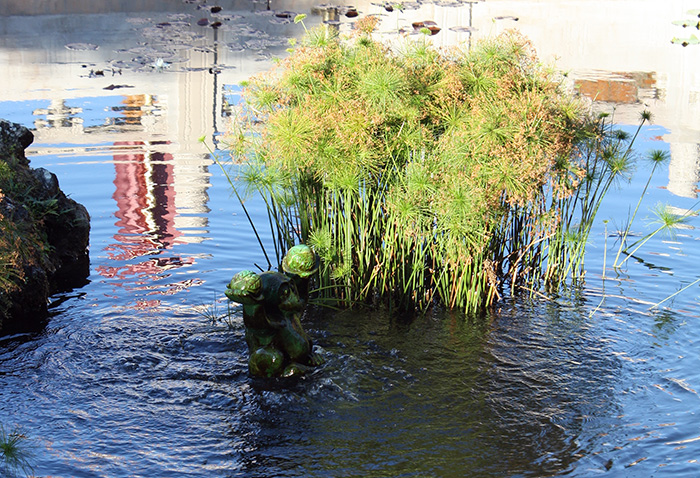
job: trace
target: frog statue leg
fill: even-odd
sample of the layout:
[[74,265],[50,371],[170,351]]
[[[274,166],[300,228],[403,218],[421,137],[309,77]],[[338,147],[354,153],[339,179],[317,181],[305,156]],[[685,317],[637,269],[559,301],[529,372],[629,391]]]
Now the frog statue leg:
[[[276,335],[278,334],[278,329],[269,325],[265,317],[265,312],[262,305],[244,305],[244,323],[246,326],[245,337],[249,352],[248,366],[251,375],[261,377],[270,377],[279,376],[282,372],[284,364],[284,355],[274,343]],[[266,325],[267,323],[267,327],[260,327]]]
[[263,377],[275,377],[283,374],[284,361],[284,357],[281,351],[272,345],[258,348],[249,353],[249,358],[248,363],[249,371],[252,376]]

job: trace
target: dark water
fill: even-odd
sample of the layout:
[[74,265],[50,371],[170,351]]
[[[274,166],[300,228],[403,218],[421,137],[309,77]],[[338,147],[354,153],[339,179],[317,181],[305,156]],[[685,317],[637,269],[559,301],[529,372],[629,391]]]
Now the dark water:
[[[225,129],[226,103],[235,101],[237,80],[270,65],[262,60],[283,50],[278,39],[301,32],[255,11],[260,5],[241,6],[218,34],[191,25],[203,16],[194,3],[179,3],[170,11],[90,16],[95,25],[113,24],[113,36],[96,50],[67,49],[63,44],[96,44],[101,36],[92,28],[81,38],[72,27],[49,36],[57,48],[42,51],[38,36],[26,34],[25,45],[9,34],[0,45],[27,58],[22,71],[37,85],[43,76],[25,72],[34,68],[71,81],[51,91],[27,86],[25,97],[0,97],[0,115],[35,129],[36,140],[29,152],[33,167],[43,166],[58,174],[62,189],[88,208],[92,216],[90,283],[52,299],[52,316],[42,332],[0,339],[0,423],[26,433],[37,477],[305,477],[698,476],[700,453],[700,352],[697,284],[654,310],[649,307],[696,280],[700,237],[694,228],[680,230],[675,237],[655,237],[620,273],[609,269],[617,249],[612,232],[623,223],[648,177],[649,165],[640,162],[631,184],[610,193],[593,233],[587,259],[588,277],[583,287],[555,300],[525,299],[504,303],[482,320],[466,321],[458,314],[440,311],[412,321],[366,312],[309,313],[303,322],[327,360],[311,375],[295,381],[265,381],[248,378],[241,316],[236,311],[230,324],[212,322],[205,314],[226,311],[222,288],[235,272],[266,262],[223,175],[196,139],[202,134],[215,139]],[[164,21],[190,21],[178,40],[169,69],[160,72],[120,50],[138,48],[163,59],[162,44],[137,35]],[[666,187],[670,173],[667,167],[655,176],[633,232],[641,235],[651,230],[649,208],[661,200],[680,208],[692,208],[696,200],[672,195]],[[639,155],[652,148],[670,150],[665,125],[644,127],[638,143]],[[233,51],[229,35],[241,35],[243,22],[253,38],[269,37],[266,49]],[[85,24],[69,17],[5,17],[3,32],[29,22]],[[86,70],[106,69],[115,58],[123,60],[121,76],[85,77]],[[264,219],[261,203],[252,197],[247,204],[254,218]],[[133,85],[133,91],[102,90],[114,83]],[[223,70],[217,76],[207,71],[214,63]],[[46,51],[48,61],[31,56]]]

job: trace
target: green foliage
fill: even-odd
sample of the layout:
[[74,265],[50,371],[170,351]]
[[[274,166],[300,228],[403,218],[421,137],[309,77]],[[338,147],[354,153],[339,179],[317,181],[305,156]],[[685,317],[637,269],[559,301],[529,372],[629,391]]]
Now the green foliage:
[[18,430],[7,431],[4,426],[0,425],[0,468],[4,472],[3,475],[8,477],[17,476],[20,472],[28,476],[33,475],[33,469],[30,462],[31,455],[24,442],[28,438]]
[[196,307],[196,311],[213,326],[218,324],[225,325],[228,329],[233,330],[242,326],[234,320],[236,317],[240,317],[240,311],[236,310],[239,307],[227,299],[226,302],[225,310],[220,309],[220,305],[217,301],[213,301],[210,305],[204,304]]
[[543,285],[556,289],[570,278],[576,280],[583,276],[583,251],[593,219],[605,192],[629,170],[632,139],[619,136],[604,119],[589,119],[580,103],[562,90],[557,76],[539,66],[527,40],[512,33],[481,43],[468,53],[459,49],[439,53],[422,37],[393,50],[372,39],[369,28],[362,28],[354,38],[330,37],[322,44],[305,41],[274,71],[250,80],[245,90],[246,101],[229,136],[232,155],[248,169],[242,176],[267,202],[278,263],[285,250],[299,242],[311,244],[322,259],[314,301],[327,305],[345,307],[382,301],[404,310],[424,310],[435,303],[473,313],[491,305],[505,291],[533,290]]

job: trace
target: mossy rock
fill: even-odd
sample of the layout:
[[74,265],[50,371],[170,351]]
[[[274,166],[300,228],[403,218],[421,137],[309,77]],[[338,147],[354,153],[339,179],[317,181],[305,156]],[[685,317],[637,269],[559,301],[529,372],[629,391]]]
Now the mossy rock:
[[67,290],[84,284],[89,271],[88,245],[89,241],[90,217],[85,207],[66,196],[60,189],[57,176],[42,168],[32,169],[23,151],[33,140],[33,134],[26,127],[0,120],[0,306],[0,333],[5,333],[35,329],[42,324],[48,314],[47,303],[50,294]]

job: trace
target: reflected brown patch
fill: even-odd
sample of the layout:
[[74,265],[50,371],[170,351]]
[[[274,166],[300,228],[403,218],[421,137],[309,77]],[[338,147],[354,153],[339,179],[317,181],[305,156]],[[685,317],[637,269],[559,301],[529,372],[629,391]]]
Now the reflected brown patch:
[[639,102],[640,90],[650,89],[654,88],[656,84],[656,80],[653,72],[624,72],[622,73],[612,73],[608,76],[599,78],[582,78],[576,79],[574,83],[579,92],[585,96],[596,101],[629,104]]

